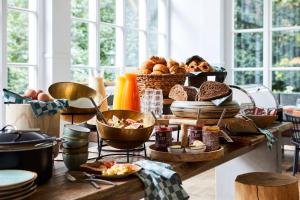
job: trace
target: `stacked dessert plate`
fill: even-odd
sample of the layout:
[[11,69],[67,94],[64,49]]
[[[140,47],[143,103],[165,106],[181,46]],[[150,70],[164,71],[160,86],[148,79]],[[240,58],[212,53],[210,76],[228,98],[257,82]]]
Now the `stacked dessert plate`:
[[205,119],[219,119],[224,109],[225,108],[226,108],[226,112],[224,118],[231,118],[235,116],[239,112],[240,108],[239,104],[237,102],[233,101],[224,102],[222,105],[218,106],[209,101],[174,101],[171,106],[171,109],[172,113],[178,117],[191,118],[197,118],[198,110],[199,108],[201,111],[200,118]]
[[27,198],[33,194],[36,190],[37,187],[34,181],[37,177],[37,174],[33,172],[22,170],[0,170],[0,200],[9,200],[7,199],[21,200]]

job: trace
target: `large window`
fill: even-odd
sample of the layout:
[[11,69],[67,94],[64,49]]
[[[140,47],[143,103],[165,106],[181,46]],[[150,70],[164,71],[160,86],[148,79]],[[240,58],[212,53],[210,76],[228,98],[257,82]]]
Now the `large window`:
[[151,55],[157,55],[167,56],[167,8],[168,0],[71,0],[72,18],[71,41],[71,62],[72,80],[80,82],[88,82],[89,77],[95,75],[103,75],[107,82],[114,80],[116,75],[125,71],[135,71],[141,62]]
[[233,50],[232,56],[233,76],[233,83],[238,84],[245,84],[258,83],[263,84],[269,87],[274,91],[296,92],[300,92],[300,4],[300,0],[232,0],[232,36],[231,34]]
[[37,55],[37,41],[38,37],[37,32],[37,0],[6,0],[6,28],[6,36],[7,34],[6,43],[6,56],[6,66],[7,78],[7,88],[19,93],[23,93],[28,87],[36,87],[37,77],[37,62],[38,64]]

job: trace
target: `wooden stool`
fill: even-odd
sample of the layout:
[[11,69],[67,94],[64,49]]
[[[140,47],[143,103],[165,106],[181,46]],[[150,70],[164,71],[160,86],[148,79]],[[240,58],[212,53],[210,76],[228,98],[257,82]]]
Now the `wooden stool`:
[[295,177],[287,175],[273,173],[263,172],[254,172],[252,173],[248,173],[237,176],[235,183],[235,199],[238,200],[299,200],[298,179]]

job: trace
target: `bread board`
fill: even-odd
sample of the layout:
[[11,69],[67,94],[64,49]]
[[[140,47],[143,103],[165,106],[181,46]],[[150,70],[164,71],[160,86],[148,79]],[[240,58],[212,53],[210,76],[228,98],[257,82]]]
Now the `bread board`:
[[[173,153],[160,151],[156,150],[155,144],[151,144],[149,148],[150,148],[150,159],[153,160],[165,161],[174,162],[196,162],[213,160],[217,159],[223,156],[224,156],[224,149],[221,145],[221,148],[215,151],[207,152],[203,152],[198,154],[184,153]],[[181,143],[173,143],[173,145],[177,145]]]
[[178,117],[191,118],[197,118],[198,110],[199,109],[201,110],[200,119],[219,119],[224,109],[226,108],[226,112],[224,118],[233,118],[240,110],[240,106],[234,101],[226,102],[220,106],[216,106],[212,103],[208,101],[174,101],[171,106],[171,110],[174,115]]

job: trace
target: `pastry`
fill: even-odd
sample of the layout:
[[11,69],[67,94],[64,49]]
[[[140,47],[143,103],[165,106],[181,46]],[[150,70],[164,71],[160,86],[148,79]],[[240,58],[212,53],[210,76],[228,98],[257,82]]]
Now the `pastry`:
[[201,62],[198,66],[201,71],[204,72],[212,72],[215,70],[206,62]]
[[169,72],[169,70],[166,65],[160,64],[156,64],[155,66],[154,64],[153,71],[159,71],[163,73],[164,74],[170,73]]
[[148,59],[149,60],[144,61],[144,63],[142,64],[140,68],[143,70],[143,69],[147,69],[151,71],[151,73],[155,64],[152,60]]
[[154,71],[150,74],[159,75],[164,74],[160,71]]
[[198,100],[201,101],[209,101],[215,99],[221,98],[226,96],[230,94],[230,89],[226,84],[214,81],[205,81],[200,87],[198,96]]
[[179,63],[171,59],[170,58],[167,62],[167,66],[169,69],[173,67],[179,67]]
[[176,85],[172,87],[169,93],[169,98],[170,98],[177,101],[195,101],[196,96],[198,92],[196,88],[194,87],[188,86],[184,86],[177,84]]
[[149,59],[152,61],[156,64],[161,64],[166,65],[167,63],[165,59],[166,58],[155,56],[153,56]]
[[151,74],[153,72],[151,70],[147,69],[141,69],[140,72],[140,74]]

